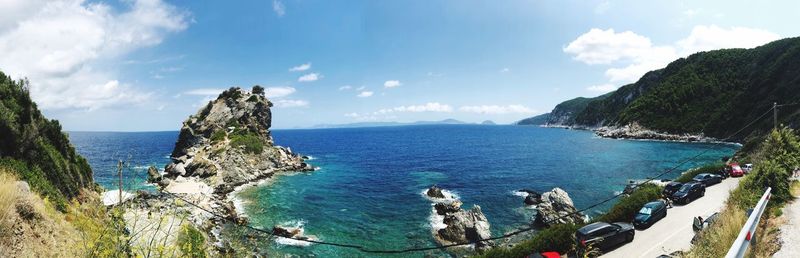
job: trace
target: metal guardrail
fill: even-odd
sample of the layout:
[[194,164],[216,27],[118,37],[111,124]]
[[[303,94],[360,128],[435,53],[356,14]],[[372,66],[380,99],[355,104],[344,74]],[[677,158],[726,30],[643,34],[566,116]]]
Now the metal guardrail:
[[757,227],[761,217],[765,210],[771,194],[771,187],[768,187],[753,210],[728,252],[725,257],[728,258],[739,258],[743,257],[748,248],[751,244],[751,242],[755,242],[755,236]]

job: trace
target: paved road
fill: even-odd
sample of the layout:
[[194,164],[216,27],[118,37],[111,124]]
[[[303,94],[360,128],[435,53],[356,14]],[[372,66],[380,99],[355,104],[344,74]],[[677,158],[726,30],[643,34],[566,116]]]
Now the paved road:
[[800,245],[796,244],[800,239],[800,221],[800,200],[794,200],[783,208],[783,213],[787,220],[785,224],[780,227],[780,238],[782,243],[781,249],[772,256],[776,258],[787,257],[800,257]]
[[637,230],[633,242],[624,245],[602,256],[603,257],[623,257],[627,258],[638,257],[643,257],[654,258],[662,254],[668,254],[678,250],[688,250],[691,246],[690,241],[694,234],[692,227],[692,222],[694,217],[701,216],[705,218],[721,209],[728,197],[730,191],[737,187],[741,178],[728,178],[719,184],[708,187],[706,190],[705,196],[686,205],[676,205],[672,208],[668,210],[667,216],[646,230]]

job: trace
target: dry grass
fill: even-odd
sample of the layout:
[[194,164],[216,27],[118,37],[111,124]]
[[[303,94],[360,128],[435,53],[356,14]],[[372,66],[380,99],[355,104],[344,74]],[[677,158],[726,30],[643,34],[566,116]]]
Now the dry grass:
[[685,255],[685,257],[695,257],[699,258],[716,257],[720,257],[724,256],[738,235],[747,218],[745,212],[738,209],[730,205],[726,205],[725,209],[721,211],[718,220],[711,226],[699,234],[703,234],[698,241]]
[[0,167],[0,238],[7,237],[11,232],[12,227],[14,224],[13,218],[14,208],[18,195],[18,191],[15,183],[16,179],[9,173]]

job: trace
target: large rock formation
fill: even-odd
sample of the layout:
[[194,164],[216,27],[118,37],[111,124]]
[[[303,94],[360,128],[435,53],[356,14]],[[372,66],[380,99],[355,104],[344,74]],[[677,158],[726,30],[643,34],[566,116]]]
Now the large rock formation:
[[[474,205],[470,210],[465,210],[461,208],[462,203],[451,196],[446,196],[442,194],[443,189],[433,186],[425,194],[431,197],[438,198],[432,211],[437,218],[441,220],[439,226],[434,226],[432,232],[436,241],[442,245],[446,245],[460,243],[474,243],[476,249],[484,249],[494,245],[492,241],[482,241],[486,239],[491,238],[490,225],[487,218],[482,212],[480,206]],[[439,193],[434,195],[444,197],[437,197],[431,196],[432,192]]]
[[271,103],[263,94],[262,90],[253,93],[237,88],[231,88],[220,94],[216,100],[210,102],[196,114],[191,116],[184,122],[174,149],[171,156],[172,162],[165,167],[166,178],[174,179],[178,177],[196,177],[213,188],[215,192],[224,194],[232,191],[236,186],[271,176],[275,171],[303,171],[314,170],[299,155],[292,153],[290,149],[274,145],[269,129],[271,125]]
[[535,223],[545,226],[557,224],[576,223],[584,221],[584,216],[578,212],[567,192],[559,188],[554,188],[553,190],[543,193],[536,207],[537,211],[535,219]]

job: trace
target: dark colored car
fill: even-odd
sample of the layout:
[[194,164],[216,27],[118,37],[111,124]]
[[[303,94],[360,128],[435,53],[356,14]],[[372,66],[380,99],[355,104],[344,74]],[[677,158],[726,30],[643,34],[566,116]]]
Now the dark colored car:
[[667,196],[672,196],[676,191],[680,189],[683,184],[684,183],[678,182],[669,182],[664,188],[662,192],[662,195]]
[[702,173],[697,175],[692,179],[694,182],[698,182],[703,184],[703,185],[707,187],[718,183],[721,183],[722,179],[720,176],[712,174],[706,173]]
[[705,192],[705,188],[703,184],[698,182],[690,182],[685,184],[676,192],[672,196],[672,200],[676,203],[681,203],[685,204],[703,196]]
[[650,203],[645,204],[635,216],[634,219],[633,224],[635,228],[643,229],[648,228],[653,224],[663,218],[667,216],[667,209],[665,203],[661,201],[648,202]]
[[730,177],[730,170],[727,168],[723,168],[721,169],[711,173],[717,175],[724,179]]
[[617,223],[595,222],[579,229],[575,234],[577,243],[580,248],[592,247],[604,251],[608,250],[621,244],[627,243],[633,240],[635,233],[634,227],[629,223],[615,222]]
[[711,215],[703,221],[702,227],[699,231],[695,232],[695,234],[689,243],[694,244],[696,243],[698,238],[699,238],[699,233],[710,226],[711,225],[718,219],[719,215],[719,213],[718,212]]

